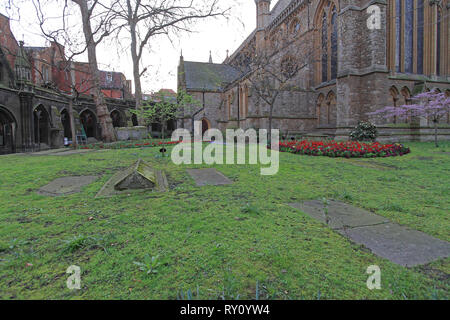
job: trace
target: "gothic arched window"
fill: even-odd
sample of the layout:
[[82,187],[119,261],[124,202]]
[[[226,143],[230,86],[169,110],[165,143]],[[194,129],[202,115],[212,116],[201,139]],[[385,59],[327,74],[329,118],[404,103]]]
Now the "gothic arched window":
[[436,33],[436,75],[440,75],[441,73],[441,41],[441,27],[442,23],[441,22],[442,16],[442,12],[441,8],[437,8],[437,14]]
[[390,58],[389,63],[391,71],[407,73],[431,75],[442,75],[448,66],[448,55],[443,55],[445,48],[447,48],[449,40],[449,32],[445,25],[443,18],[442,6],[440,1],[410,0],[389,0],[389,21],[393,22],[390,26],[390,40],[389,44],[390,48]]
[[337,75],[337,36],[338,38],[337,29],[337,16],[336,7],[334,7],[332,12],[331,23],[331,79],[336,79]]
[[317,38],[321,41],[317,43],[321,51],[320,56],[320,66],[318,66],[320,77],[318,75],[318,80],[322,82],[326,82],[337,78],[338,66],[338,12],[336,4],[332,1],[328,1],[324,7],[320,11],[319,16],[316,16],[318,27],[319,34]]
[[326,82],[328,79],[328,75],[327,77],[328,71],[328,54],[327,56],[328,50],[328,37],[327,26],[328,28],[327,20],[327,16],[326,12],[323,13],[322,22],[322,82]]

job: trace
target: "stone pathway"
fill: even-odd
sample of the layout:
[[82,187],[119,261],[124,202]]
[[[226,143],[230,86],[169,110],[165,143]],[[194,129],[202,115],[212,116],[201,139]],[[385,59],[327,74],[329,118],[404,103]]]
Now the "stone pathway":
[[225,185],[232,184],[232,181],[226,177],[220,172],[213,168],[208,168],[206,169],[187,169],[188,174],[193,178],[197,186],[204,186],[211,185],[215,186],[220,185]]
[[[375,254],[403,266],[411,267],[417,265],[425,264],[438,259],[450,256],[450,243],[437,239],[417,230],[413,230],[403,226],[390,222],[388,219],[345,203],[330,200],[328,207],[329,226],[337,232],[347,237],[356,243],[361,244],[368,248]],[[323,201],[313,200],[300,203],[290,203],[289,206],[302,211],[321,222],[326,223]]]
[[82,187],[90,184],[96,180],[99,176],[71,176],[67,177],[57,178],[45,186],[38,190],[38,194],[48,196],[52,196],[52,197],[68,195],[75,193],[80,192]]

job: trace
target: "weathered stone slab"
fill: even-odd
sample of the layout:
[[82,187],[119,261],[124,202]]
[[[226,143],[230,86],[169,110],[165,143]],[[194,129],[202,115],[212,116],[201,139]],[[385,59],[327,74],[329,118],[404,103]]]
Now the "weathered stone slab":
[[129,193],[135,191],[148,191],[165,192],[169,190],[167,178],[164,172],[160,170],[156,170],[143,160],[139,159],[130,167],[113,175],[101,189],[96,196],[96,198],[117,195],[124,193]]
[[58,196],[62,196],[80,192],[82,187],[90,184],[96,180],[99,176],[71,176],[65,177],[55,179],[47,185],[38,190],[38,194],[55,197]]
[[[450,243],[437,239],[426,234],[391,222],[385,218],[362,209],[337,201],[330,200],[328,207],[329,226],[341,234],[347,237],[356,243],[363,245],[379,256],[401,265],[411,267],[416,265],[425,264],[438,259],[450,256]],[[323,202],[318,200],[313,200],[300,203],[292,203],[288,205],[300,210],[312,217],[326,224],[326,219]]]
[[204,186],[211,185],[215,186],[220,185],[225,185],[232,184],[232,181],[230,180],[220,172],[213,168],[209,168],[205,169],[187,169],[188,174],[192,177],[195,182],[197,186]]
[[[390,222],[385,218],[367,211],[339,201],[330,200],[328,207],[329,226],[334,229],[340,229],[346,227],[358,227]],[[310,201],[306,201],[302,203],[291,203],[290,206],[300,210],[312,217],[326,224],[326,217],[324,211],[324,205],[322,201],[318,200],[312,200]]]
[[338,230],[338,232],[348,237],[355,242],[363,245],[370,249],[373,253],[400,265],[410,267],[417,265],[425,264],[438,259],[450,256],[450,243],[437,239],[419,231],[410,229],[393,223],[384,224],[364,227],[352,228],[345,230]]

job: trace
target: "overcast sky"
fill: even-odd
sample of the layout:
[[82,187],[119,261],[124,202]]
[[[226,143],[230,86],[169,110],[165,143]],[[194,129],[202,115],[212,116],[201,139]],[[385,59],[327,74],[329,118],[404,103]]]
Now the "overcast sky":
[[[146,53],[143,60],[143,65],[148,66],[149,71],[143,81],[143,91],[148,93],[164,88],[170,88],[176,90],[177,82],[176,75],[181,49],[185,60],[207,62],[209,58],[209,51],[212,51],[213,63],[221,63],[225,58],[227,49],[232,53],[254,29],[256,25],[256,8],[254,0],[235,0],[236,5],[232,7],[231,18],[228,22],[223,18],[204,21],[195,26],[196,33],[186,34],[172,43],[164,39],[158,39],[158,43],[153,43],[152,53]],[[11,20],[12,30],[18,41],[24,39],[27,46],[45,46],[45,40],[39,36],[35,22],[36,21],[34,7],[30,4],[21,8],[21,21]],[[123,54],[119,57],[116,48],[112,45],[104,43],[98,49],[99,68],[123,72],[128,79],[132,79],[132,67],[131,58]],[[80,56],[79,61],[87,58]],[[272,1],[272,6],[278,1]],[[228,0],[223,0],[226,5]]]

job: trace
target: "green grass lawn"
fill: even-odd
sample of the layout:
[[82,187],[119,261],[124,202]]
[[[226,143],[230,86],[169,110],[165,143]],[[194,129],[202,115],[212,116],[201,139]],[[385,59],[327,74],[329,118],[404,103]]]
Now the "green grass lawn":
[[[276,176],[260,176],[259,166],[243,165],[214,165],[235,183],[225,186],[197,187],[184,169],[207,166],[176,166],[167,158],[156,158],[159,148],[98,151],[72,156],[36,156],[12,155],[0,157],[0,299],[177,299],[181,292],[199,290],[199,299],[254,299],[257,284],[260,299],[449,299],[450,258],[424,266],[407,269],[378,257],[365,248],[355,244],[305,214],[290,207],[286,203],[310,199],[333,198],[373,211],[394,221],[444,240],[450,241],[450,178],[450,143],[436,149],[432,143],[408,143],[413,153],[403,157],[376,159],[350,159],[303,156],[285,153],[280,154],[280,170]],[[101,187],[119,168],[130,166],[138,157],[167,172],[172,190],[167,193],[136,193],[109,198],[93,199]],[[37,195],[37,190],[56,178],[70,175],[100,175],[99,179],[77,194],[54,198]],[[383,289],[371,291],[366,287],[366,268],[371,265],[380,265]],[[79,265],[82,271],[82,289],[73,291],[66,288],[67,268],[71,265]],[[144,263],[159,255],[151,274],[141,270],[135,262]]]

